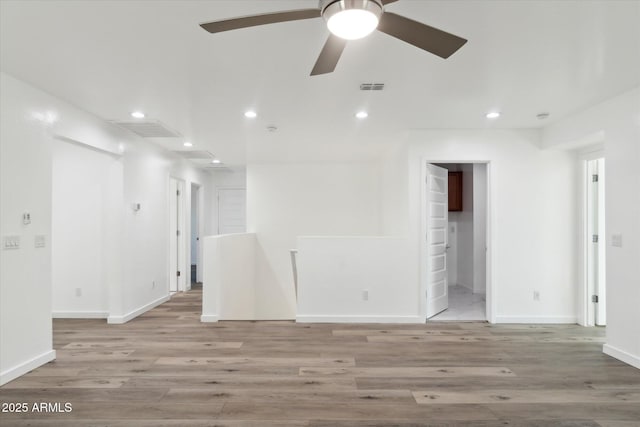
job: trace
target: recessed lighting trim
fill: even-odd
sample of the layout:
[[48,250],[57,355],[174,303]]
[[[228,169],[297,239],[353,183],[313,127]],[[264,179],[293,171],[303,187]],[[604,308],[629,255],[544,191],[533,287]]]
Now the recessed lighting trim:
[[491,119],[496,119],[500,117],[501,115],[501,113],[497,111],[491,111],[493,112],[489,112],[486,114],[486,118]]
[[355,116],[359,119],[364,119],[368,117],[368,113],[365,111],[358,111]]
[[145,114],[143,112],[139,111],[133,111],[131,114],[132,117],[135,118],[140,119],[145,118]]
[[218,159],[214,159],[210,162],[213,164],[220,164],[221,162],[222,161]]
[[255,118],[257,117],[257,113],[255,111],[251,110],[244,112],[244,116],[247,118]]
[[183,145],[185,147],[192,147],[193,145],[193,143],[189,142],[184,142]]

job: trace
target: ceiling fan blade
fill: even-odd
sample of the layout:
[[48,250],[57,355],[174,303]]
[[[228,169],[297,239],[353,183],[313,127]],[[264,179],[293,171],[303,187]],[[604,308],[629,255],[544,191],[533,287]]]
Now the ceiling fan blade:
[[308,19],[321,17],[321,13],[320,9],[303,9],[297,10],[279,12],[257,15],[235,18],[231,19],[200,24],[202,28],[211,33],[214,33],[269,24],[276,23]]
[[330,34],[318,58],[310,75],[312,76],[316,75],[325,74],[333,72],[342,53],[346,45],[347,41],[332,34]]
[[382,2],[383,6],[397,1],[399,0],[382,0]]
[[390,12],[384,12],[381,17],[379,24],[377,28],[378,30],[422,49],[446,59],[454,53],[467,42],[467,40],[452,34],[424,24]]

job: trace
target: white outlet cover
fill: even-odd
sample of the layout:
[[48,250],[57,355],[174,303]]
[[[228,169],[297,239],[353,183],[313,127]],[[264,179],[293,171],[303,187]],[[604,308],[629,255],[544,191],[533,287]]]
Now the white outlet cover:
[[611,241],[612,246],[617,247],[622,247],[622,234],[612,234]]

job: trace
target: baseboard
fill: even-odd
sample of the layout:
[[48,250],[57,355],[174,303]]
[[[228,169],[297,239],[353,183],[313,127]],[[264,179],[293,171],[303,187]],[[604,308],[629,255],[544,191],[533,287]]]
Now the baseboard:
[[219,320],[219,316],[217,315],[201,315],[200,321],[204,323],[209,323],[218,322]]
[[636,368],[640,369],[640,357],[636,356],[625,351],[612,346],[608,344],[603,344],[603,352],[608,355],[615,358]]
[[296,322],[301,323],[410,323],[414,324],[419,323],[425,323],[425,318],[421,316],[404,316],[382,315],[376,316],[354,315],[298,315],[296,318]]
[[574,316],[510,316],[498,315],[495,319],[495,323],[504,323],[527,324],[576,324],[578,319]]
[[52,318],[59,319],[66,319],[64,318],[73,319],[104,319],[108,318],[108,312],[90,311],[53,311],[52,314]]
[[169,300],[171,296],[166,295],[141,307],[126,314],[121,316],[115,316],[109,315],[106,321],[110,324],[122,324],[127,322],[140,315],[165,302]]
[[0,373],[0,386],[1,386],[25,374],[32,370],[41,366],[55,359],[56,357],[56,350],[50,350],[38,356]]

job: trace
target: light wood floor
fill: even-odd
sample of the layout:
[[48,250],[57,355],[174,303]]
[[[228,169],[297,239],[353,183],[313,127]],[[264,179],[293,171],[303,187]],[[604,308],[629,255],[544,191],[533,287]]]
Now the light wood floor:
[[574,326],[522,325],[488,325],[484,323],[431,323],[426,325],[350,324],[296,324],[292,322],[221,322],[217,324],[199,323],[201,291],[177,295],[169,302],[124,325],[107,325],[104,320],[54,320],[54,345],[58,359],[0,388],[0,403],[71,403],[71,413],[0,413],[0,425],[115,426],[380,426],[488,427],[493,426],[582,426],[627,427],[640,425],[640,371],[601,353],[604,330]]

